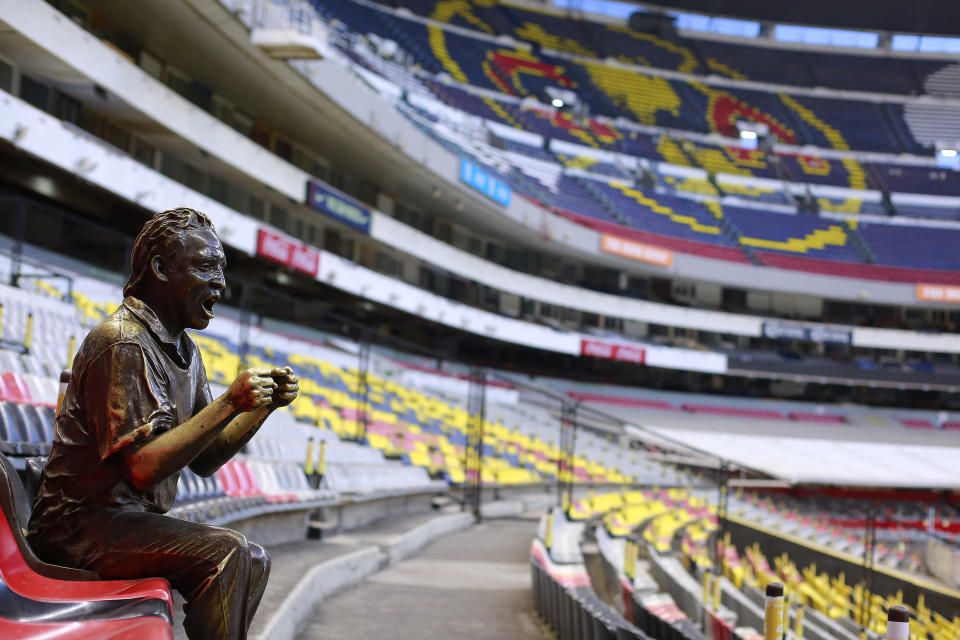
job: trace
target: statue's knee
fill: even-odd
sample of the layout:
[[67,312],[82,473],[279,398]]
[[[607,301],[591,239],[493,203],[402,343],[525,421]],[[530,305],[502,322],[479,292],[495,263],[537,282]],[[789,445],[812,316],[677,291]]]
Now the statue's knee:
[[269,572],[271,565],[271,559],[268,553],[261,545],[250,542],[248,544],[252,563],[255,568],[259,569],[265,574]]
[[234,554],[238,554],[239,558],[245,559],[249,557],[249,544],[245,536],[235,531],[227,529],[217,529],[209,535],[209,542],[212,547],[216,549],[216,554],[219,558],[218,563],[222,562]]

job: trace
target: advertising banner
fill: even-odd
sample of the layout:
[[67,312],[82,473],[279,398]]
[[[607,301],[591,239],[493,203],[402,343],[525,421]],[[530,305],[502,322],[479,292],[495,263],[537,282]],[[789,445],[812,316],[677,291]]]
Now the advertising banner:
[[671,250],[630,240],[611,234],[603,234],[601,238],[601,250],[608,253],[651,264],[668,267],[672,264],[674,254]]
[[331,217],[350,226],[359,231],[368,234],[370,229],[371,217],[370,209],[364,204],[357,200],[330,187],[310,180],[308,184],[307,204],[311,207],[326,214]]
[[316,248],[302,244],[280,233],[268,229],[260,228],[258,232],[257,245],[257,255],[304,273],[312,277],[316,277],[319,267],[320,252]]
[[639,364],[644,364],[645,360],[645,350],[639,347],[627,345],[620,345],[598,341],[585,339],[581,341],[581,355],[585,356],[608,359]]
[[512,191],[510,186],[496,178],[487,171],[468,159],[462,157],[460,169],[460,181],[504,207],[508,207],[511,201]]
[[916,288],[916,298],[919,300],[937,302],[960,303],[960,286],[939,285],[925,284],[918,284]]
[[763,336],[775,340],[823,343],[852,344],[852,333],[850,329],[837,328],[826,326],[807,326],[777,321],[765,321],[763,325]]

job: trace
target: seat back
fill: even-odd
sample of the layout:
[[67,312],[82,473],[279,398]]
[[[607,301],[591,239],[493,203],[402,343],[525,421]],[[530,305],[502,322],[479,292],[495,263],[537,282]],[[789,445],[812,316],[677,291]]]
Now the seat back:
[[0,420],[3,424],[3,428],[0,432],[7,441],[14,442],[28,442],[26,431],[22,416],[13,403],[9,403],[5,401],[0,401]]
[[17,531],[24,531],[28,524],[31,512],[31,501],[15,468],[6,456],[0,454],[0,505],[11,528]]
[[249,467],[243,462],[238,462],[234,461],[234,467],[238,479],[241,492],[246,495],[254,495],[260,493],[257,483]]
[[0,378],[5,382],[5,399],[13,402],[22,403],[27,403],[31,401],[29,390],[24,380],[19,374],[11,372],[5,372],[0,374]]
[[96,579],[95,575],[89,572],[45,563],[38,558],[28,544],[25,535],[31,512],[31,501],[13,465],[5,455],[0,454],[0,510],[7,527],[0,527],[0,554],[9,562],[16,564],[22,569],[24,564],[33,571],[46,577],[63,580],[89,580]]
[[232,461],[229,461],[216,470],[216,474],[220,479],[223,486],[224,490],[227,495],[240,495],[240,488],[236,473],[233,467]]
[[44,432],[43,421],[38,408],[33,405],[26,404],[14,406],[20,411],[23,419],[25,433],[28,442],[35,443],[47,443],[46,436]]

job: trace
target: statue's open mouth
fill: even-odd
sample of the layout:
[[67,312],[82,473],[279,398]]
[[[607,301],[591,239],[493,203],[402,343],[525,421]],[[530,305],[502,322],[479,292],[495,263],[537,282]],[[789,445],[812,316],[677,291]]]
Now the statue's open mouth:
[[213,309],[216,303],[219,301],[220,297],[219,295],[213,295],[203,300],[202,305],[205,314],[208,319],[213,319],[215,316]]

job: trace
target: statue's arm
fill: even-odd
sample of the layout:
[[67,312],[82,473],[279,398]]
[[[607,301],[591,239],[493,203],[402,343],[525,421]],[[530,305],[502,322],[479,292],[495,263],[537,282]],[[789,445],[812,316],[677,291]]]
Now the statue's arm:
[[250,369],[241,373],[227,391],[198,412],[188,420],[142,442],[128,446],[121,450],[131,483],[139,489],[146,489],[188,465],[237,420],[238,416],[249,416],[270,404],[276,384],[267,369]]
[[269,404],[262,406],[234,417],[229,423],[206,447],[190,464],[190,468],[200,476],[211,476],[219,467],[229,460],[254,436],[273,410],[291,403],[296,397],[299,390],[297,377],[289,367],[271,369],[269,374],[277,385]]

